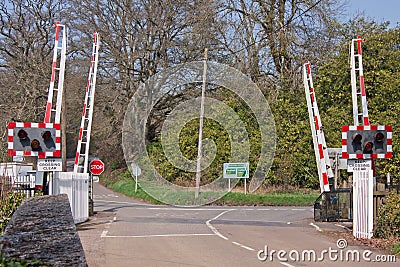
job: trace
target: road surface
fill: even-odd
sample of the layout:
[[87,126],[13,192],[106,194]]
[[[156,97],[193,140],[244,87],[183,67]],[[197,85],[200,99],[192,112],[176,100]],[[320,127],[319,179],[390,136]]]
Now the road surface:
[[[383,252],[373,251],[369,254],[369,248],[354,246],[351,240],[337,240],[341,237],[326,234],[347,231],[335,223],[315,223],[312,219],[312,207],[216,207],[206,206],[194,208],[186,208],[151,205],[131,199],[107,189],[95,182],[94,193],[95,215],[87,222],[78,225],[78,230],[89,266],[281,266],[368,266],[377,266],[376,259],[391,260]],[[379,264],[379,266],[394,266],[399,263],[388,262]]]

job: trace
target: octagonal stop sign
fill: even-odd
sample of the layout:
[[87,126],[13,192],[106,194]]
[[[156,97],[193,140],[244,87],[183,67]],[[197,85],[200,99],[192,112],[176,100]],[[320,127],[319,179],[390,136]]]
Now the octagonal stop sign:
[[90,172],[94,175],[100,175],[104,170],[104,164],[101,160],[97,159],[91,161],[89,165]]

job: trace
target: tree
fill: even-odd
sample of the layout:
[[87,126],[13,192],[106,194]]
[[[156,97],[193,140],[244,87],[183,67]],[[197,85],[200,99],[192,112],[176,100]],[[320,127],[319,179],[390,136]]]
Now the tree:
[[[101,118],[96,116],[93,123],[94,133],[94,149],[110,158],[114,158],[123,164],[122,158],[121,139],[122,121],[126,110],[127,104],[135,92],[139,84],[161,70],[175,64],[198,59],[202,54],[204,48],[212,41],[213,1],[174,1],[170,0],[156,1],[151,0],[133,1],[84,1],[70,1],[70,23],[75,30],[71,35],[76,41],[74,50],[83,51],[84,47],[79,47],[79,43],[87,43],[82,41],[89,38],[91,32],[96,31],[100,33],[101,39],[101,52],[99,68],[99,76],[102,82],[97,86],[96,97],[96,114],[102,114]],[[108,140],[105,143],[99,140]],[[110,147],[116,148],[110,151]],[[80,8],[75,8],[78,4]]]
[[[53,52],[52,42],[54,35],[52,26],[56,20],[57,12],[59,9],[58,2],[52,1],[32,1],[11,0],[0,2],[0,86],[2,89],[2,98],[1,102],[2,112],[0,131],[5,133],[6,122],[11,120],[22,121],[43,121],[44,112],[47,99],[47,90],[50,80],[51,72],[52,50]],[[3,145],[2,158],[7,152]]]
[[[328,63],[320,66],[314,83],[327,140],[328,147],[341,147],[341,125],[353,125],[350,72],[348,68],[349,52],[348,48],[352,38],[353,39],[360,35],[366,41],[362,44],[365,87],[367,95],[369,117],[371,125],[393,125],[393,136],[397,136],[400,126],[397,117],[399,110],[400,95],[398,90],[400,79],[398,75],[400,68],[399,57],[400,27],[388,28],[388,23],[379,24],[361,17],[350,21],[342,26],[341,31],[342,42],[336,53],[332,53]],[[385,181],[386,173],[390,172],[395,181],[399,181],[400,159],[398,152],[398,140],[393,138],[393,160],[376,160],[377,165],[377,176],[380,181]]]
[[[337,14],[343,7],[339,1],[295,1],[277,0],[261,1],[257,0],[247,1],[243,0],[237,1],[227,0],[226,7],[220,14],[232,27],[226,31],[225,44],[228,50],[232,52],[236,62],[248,62],[247,68],[253,79],[258,81],[262,77],[266,77],[281,85],[281,90],[298,90],[297,70],[301,67],[305,60],[322,61],[324,54],[335,46],[335,27]],[[282,80],[287,82],[282,84]]]

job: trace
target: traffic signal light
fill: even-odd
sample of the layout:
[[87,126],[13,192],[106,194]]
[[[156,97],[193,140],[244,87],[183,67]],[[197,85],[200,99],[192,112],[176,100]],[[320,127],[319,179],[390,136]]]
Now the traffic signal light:
[[342,158],[357,158],[361,159],[376,158],[392,158],[392,126],[342,126]]
[[11,156],[32,156],[47,157],[45,156],[57,157],[61,157],[60,144],[61,139],[60,136],[60,124],[46,123],[17,122],[16,122],[9,122],[8,127],[8,154]]

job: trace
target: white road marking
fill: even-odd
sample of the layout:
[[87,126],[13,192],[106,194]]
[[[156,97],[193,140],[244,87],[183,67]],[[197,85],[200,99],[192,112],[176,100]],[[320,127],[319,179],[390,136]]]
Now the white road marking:
[[114,216],[113,220],[109,220],[105,225],[105,230],[103,230],[103,232],[101,234],[101,238],[103,238],[107,237],[108,230],[106,229],[109,229],[111,225],[111,223],[115,222],[116,220],[116,216]]
[[143,238],[162,237],[182,237],[201,236],[215,236],[215,234],[199,234],[193,233],[195,234],[163,234],[145,235],[130,235],[118,236],[114,236],[108,235],[103,237],[112,238]]
[[[100,199],[96,199],[96,202],[114,203],[117,204],[127,204],[135,206],[146,206],[144,207],[134,207],[137,209],[163,210],[173,210],[186,211],[184,210],[191,211],[225,211],[228,209],[226,208],[199,208],[193,207],[195,208],[183,207],[173,207],[165,206],[155,207],[151,204],[136,202],[131,202],[117,201]],[[286,208],[246,208],[240,209],[240,208],[237,210],[256,211],[285,211],[289,210],[296,211],[304,211],[309,209],[303,208],[294,208],[290,209]]]
[[285,224],[291,224],[290,222],[282,221],[274,221],[258,220],[238,220],[224,219],[220,219],[220,221],[225,222],[223,221],[229,222],[234,221],[232,222],[238,223],[242,223],[257,222],[266,224],[270,223]]
[[153,210],[171,210],[188,211],[229,211],[232,209],[222,208],[187,208],[181,207],[183,208],[169,207],[150,207],[146,209]]
[[334,224],[337,226],[343,228],[347,230],[351,230],[351,229],[343,225],[338,224]]
[[233,241],[232,243],[241,247],[250,251],[254,251],[255,249],[252,248],[241,244],[237,242],[235,242]]
[[[207,221],[206,224],[216,235],[225,240],[229,240],[228,238],[223,235],[213,226],[212,226],[210,222],[217,219],[224,214],[231,211],[233,211],[236,209],[229,209],[231,210],[226,210],[223,212],[219,214],[213,218]],[[250,251],[254,251],[255,249],[252,248],[241,244],[237,242],[233,241],[231,242],[234,244],[240,246],[240,247]]]
[[228,212],[233,211],[233,209],[229,209],[231,210],[226,210],[219,214],[213,218],[207,221],[206,220],[206,224],[216,235],[225,240],[228,240],[228,238],[223,235],[213,226],[212,226],[210,222],[213,220],[215,220],[224,214]]
[[317,231],[322,232],[321,228],[318,226],[312,223],[311,223],[308,225],[315,227]]
[[[215,208],[203,208],[173,207],[163,206],[159,207],[155,207],[145,203],[137,203],[118,201],[102,200],[98,199],[97,201],[100,202],[120,204],[126,204],[134,206],[145,206],[143,207],[133,207],[136,209],[163,210],[191,211],[222,211],[221,213],[206,222],[207,227],[214,233],[212,234],[165,234],[143,235],[128,235],[120,236],[108,235],[108,230],[104,230],[101,234],[101,238],[141,238],[164,237],[180,237],[203,236],[212,236],[216,235],[221,238],[225,240],[229,240],[229,238],[220,233],[211,223],[214,220],[216,220],[223,215],[228,212],[236,210],[259,211],[285,211],[291,209],[283,208],[249,208],[237,209]],[[232,243],[244,249],[251,251],[255,251],[255,249],[237,242],[232,241]],[[105,229],[109,229],[112,223],[118,219],[114,215],[113,220],[111,220],[105,225]],[[290,210],[297,211],[303,211],[307,209],[302,208],[294,208]],[[283,265],[290,267],[294,267],[295,266],[286,263],[280,262]],[[311,226],[315,227],[319,231],[323,231],[316,225],[310,223]],[[292,222],[286,222],[289,226]],[[285,223],[283,222],[277,222],[280,223]]]
[[99,198],[117,198],[119,197],[118,195],[110,194],[105,195],[107,194],[98,195],[96,194],[94,195],[93,196],[94,199]]
[[107,237],[108,230],[104,230],[101,235],[101,238]]
[[119,201],[115,201],[99,199],[95,199],[95,202],[103,202],[107,203],[124,204],[132,205],[145,206],[150,206],[149,204],[137,202],[129,202]]
[[284,262],[281,262],[279,263],[288,267],[296,267],[292,265]]

